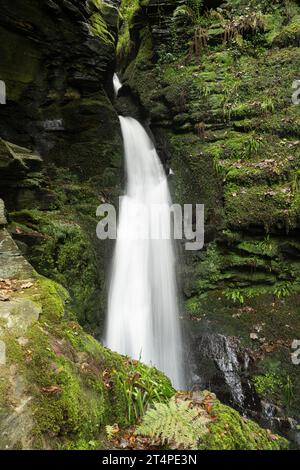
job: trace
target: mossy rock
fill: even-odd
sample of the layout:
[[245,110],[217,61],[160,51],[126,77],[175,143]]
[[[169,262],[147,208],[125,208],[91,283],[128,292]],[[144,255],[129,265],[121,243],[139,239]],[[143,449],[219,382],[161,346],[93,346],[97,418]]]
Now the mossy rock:
[[289,24],[283,28],[281,32],[276,36],[274,38],[272,43],[274,46],[285,47],[291,46],[296,47],[300,45],[300,15],[294,16]]
[[96,235],[96,228],[98,221],[96,217],[96,209],[109,194],[110,201],[115,202],[115,197],[119,192],[116,182],[120,171],[118,157],[110,167],[103,167],[101,193],[98,181],[83,181],[75,174],[65,169],[59,169],[53,165],[48,165],[43,169],[44,185],[48,202],[46,206],[26,209],[26,200],[20,206],[20,210],[11,211],[9,218],[9,228],[12,235],[36,270],[43,275],[60,283],[70,292],[72,307],[80,323],[95,334],[100,336],[103,323],[106,303],[106,293],[105,274],[109,266],[112,247],[109,242],[99,240]]
[[[76,321],[72,320],[72,314],[68,306],[68,293],[58,284],[39,276],[21,291],[16,291],[11,298],[16,302],[32,302],[39,314],[23,324],[24,328],[14,328],[11,321],[1,320],[1,344],[5,344],[5,361],[1,368],[0,376],[1,392],[0,435],[1,448],[36,448],[83,449],[104,448],[106,444],[105,426],[117,423],[121,426],[129,425],[131,419],[128,413],[128,403],[127,389],[133,373],[138,374],[140,369],[125,358],[108,350],[92,337],[86,334]],[[157,385],[157,390],[168,398],[173,391],[168,379],[154,369],[148,369],[143,366],[147,371],[144,385],[152,388],[153,380]],[[25,309],[17,315],[27,315]]]
[[235,410],[218,402],[216,399],[213,403],[213,409],[212,413],[214,417],[214,421],[209,426],[209,433],[205,434],[200,445],[200,449],[219,450],[285,450],[289,447],[288,442],[283,438],[273,434],[269,431],[261,428],[257,423],[243,417]]

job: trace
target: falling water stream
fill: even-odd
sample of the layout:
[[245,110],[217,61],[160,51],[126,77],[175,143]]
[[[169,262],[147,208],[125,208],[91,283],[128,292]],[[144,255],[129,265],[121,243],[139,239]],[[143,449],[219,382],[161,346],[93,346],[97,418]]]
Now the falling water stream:
[[[177,388],[184,386],[182,367],[182,348],[175,271],[175,257],[172,239],[154,235],[167,233],[171,222],[166,212],[157,209],[171,206],[171,201],[166,174],[151,140],[141,124],[133,118],[119,116],[124,143],[127,182],[125,194],[121,199],[119,212],[118,233],[114,256],[108,303],[108,317],[106,335],[106,344],[111,349],[157,367],[168,375]],[[119,83],[115,77],[114,82],[117,95]],[[142,230],[143,236],[136,236]]]
[[117,96],[119,91],[122,86],[121,81],[120,82],[119,78],[117,74],[114,74],[113,79],[113,84],[115,95]]

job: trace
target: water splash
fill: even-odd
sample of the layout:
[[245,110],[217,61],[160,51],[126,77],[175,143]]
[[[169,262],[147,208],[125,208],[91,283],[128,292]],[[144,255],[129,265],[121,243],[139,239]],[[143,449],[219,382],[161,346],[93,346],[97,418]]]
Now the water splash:
[[[118,229],[118,234],[113,263],[108,305],[108,318],[106,334],[106,344],[111,349],[157,367],[170,377],[175,387],[179,388],[184,386],[182,362],[182,344],[180,328],[175,270],[175,258],[172,240],[168,239],[145,237],[145,239],[135,239],[134,234],[140,224],[156,233],[167,233],[168,217],[162,217],[160,212],[151,210],[153,205],[170,206],[171,200],[166,175],[152,142],[143,127],[135,119],[128,117],[119,117],[124,141],[127,180],[126,193],[121,200]],[[141,217],[135,217],[134,206],[137,204],[146,210],[138,212]]]
[[113,83],[115,95],[117,98],[119,90],[122,86],[122,84],[117,74],[114,74],[113,79]]

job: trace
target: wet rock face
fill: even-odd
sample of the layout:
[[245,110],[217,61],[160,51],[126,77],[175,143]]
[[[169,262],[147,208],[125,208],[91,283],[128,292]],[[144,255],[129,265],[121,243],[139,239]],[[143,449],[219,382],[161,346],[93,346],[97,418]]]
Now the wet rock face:
[[7,221],[5,213],[5,208],[4,203],[2,199],[0,199],[0,227],[1,227],[7,224]]
[[107,159],[120,148],[120,137],[118,129],[117,117],[107,96],[107,92],[112,93],[110,84],[114,67],[115,36],[117,25],[117,9],[114,2],[106,5],[102,12],[94,1],[83,2],[76,0],[57,2],[53,0],[33,0],[26,2],[16,0],[15,2],[3,1],[1,7],[0,32],[0,79],[6,82],[6,105],[0,107],[0,136],[11,142],[33,148],[58,164],[71,167],[85,177],[101,173],[101,165],[97,165],[97,157],[106,146]]
[[205,387],[211,389],[227,403],[230,404],[244,412],[248,409],[260,409],[260,404],[259,399],[249,379],[249,370],[252,361],[251,357],[247,351],[241,347],[240,342],[238,338],[225,336],[221,334],[204,333],[192,339],[191,350],[193,351],[194,373],[192,380],[193,387]]
[[16,207],[22,207],[22,204],[29,205],[32,207],[36,205],[35,201],[41,201],[37,203],[42,205],[45,194],[41,188],[43,185],[43,180],[41,172],[42,166],[42,159],[28,149],[11,143],[0,138],[0,197],[5,198],[7,202],[7,210]]
[[276,429],[280,433],[287,436],[296,446],[300,447],[300,433],[299,428],[298,421],[292,418],[287,417],[283,409],[279,406],[277,406],[269,402],[262,400],[261,405],[262,411],[258,418],[263,426],[267,426],[272,429]]
[[288,437],[296,446],[300,446],[300,436],[297,420],[288,416],[284,407],[260,398],[251,379],[256,366],[253,351],[243,348],[240,341],[237,337],[231,337],[220,334],[206,332],[202,334],[197,334],[191,339],[190,348],[190,360],[192,364],[191,387],[196,390],[207,388],[217,394],[224,403],[232,406],[246,416],[256,420],[262,425]]
[[[70,290],[76,312],[84,324],[93,323],[93,334],[104,312],[106,295],[105,277],[110,257],[107,246],[96,239],[95,230],[98,221],[95,216],[96,209],[100,203],[112,199],[120,193],[122,173],[122,138],[117,114],[111,102],[113,95],[112,78],[115,66],[115,41],[118,24],[118,0],[103,3],[96,0],[17,0],[13,2],[2,0],[1,5],[0,32],[0,79],[6,83],[6,105],[0,105],[0,197],[5,201],[9,228],[19,246],[38,272],[57,280]],[[7,275],[13,275],[18,256],[8,255],[14,251],[6,232],[1,233],[5,254],[1,253]],[[16,211],[19,219],[14,221]]]
[[[31,266],[21,254],[16,244],[11,237],[6,229],[7,221],[5,213],[5,208],[4,203],[2,199],[0,199],[0,279],[16,278],[20,275],[29,277],[33,274],[33,269]],[[3,314],[5,318],[8,318],[8,310],[3,309],[7,312]],[[0,316],[2,319],[2,314],[0,309]]]
[[172,15],[174,11],[177,7],[186,3],[185,0],[150,0],[147,6],[146,12],[148,19],[150,26],[151,24],[152,33],[154,44],[154,50],[158,46],[163,43],[167,43],[172,40],[171,21]]

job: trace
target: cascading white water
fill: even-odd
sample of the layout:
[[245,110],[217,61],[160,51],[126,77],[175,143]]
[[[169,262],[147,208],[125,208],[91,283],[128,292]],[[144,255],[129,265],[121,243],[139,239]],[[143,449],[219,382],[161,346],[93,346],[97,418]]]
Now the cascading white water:
[[122,87],[121,81],[120,81],[118,76],[116,75],[118,74],[114,74],[113,79],[113,83],[115,95],[116,97],[118,94],[119,89]]
[[[170,377],[175,387],[179,388],[184,386],[182,362],[182,348],[175,271],[175,255],[171,238],[154,237],[153,234],[167,234],[170,223],[167,213],[158,211],[159,207],[170,207],[171,201],[166,175],[152,142],[143,127],[133,118],[119,116],[124,142],[127,183],[125,196],[121,199],[117,239],[113,263],[108,305],[108,317],[106,335],[106,344],[111,349],[157,367]],[[136,237],[142,226],[145,237]]]

